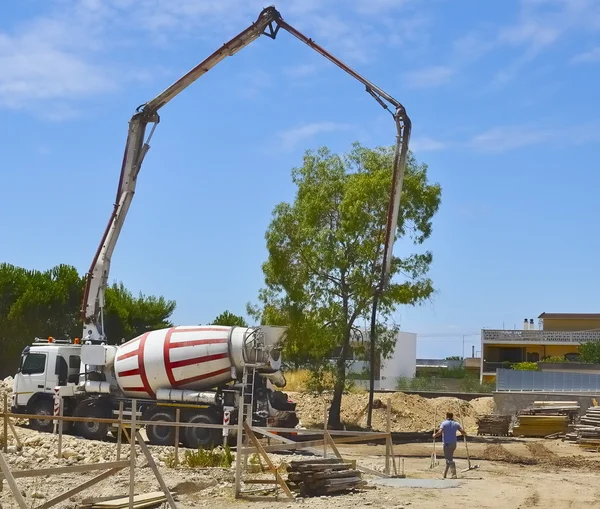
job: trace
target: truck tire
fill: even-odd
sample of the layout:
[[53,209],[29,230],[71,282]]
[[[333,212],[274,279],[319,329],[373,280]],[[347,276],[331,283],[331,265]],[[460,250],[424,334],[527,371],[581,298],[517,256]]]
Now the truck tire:
[[[202,448],[205,449],[211,449],[222,443],[222,433],[221,429],[198,428],[186,427],[182,439],[185,446],[189,448],[196,449]],[[213,424],[220,424],[218,417],[214,412],[206,411],[201,411],[190,414],[186,422],[192,423]]]
[[[30,408],[30,413],[34,415],[53,415],[54,409],[53,401],[48,398],[39,398],[37,401],[33,402]],[[54,427],[53,420],[29,419],[29,422],[32,429],[42,432],[52,432]]]
[[[74,426],[75,434],[87,439],[94,440],[102,440],[107,436],[109,428],[109,423],[91,422],[76,422]],[[75,409],[74,415],[79,417],[102,418],[110,417],[107,413],[105,406],[101,404],[94,404],[94,402],[84,401],[78,405]]]
[[[175,443],[175,427],[170,426],[152,425],[146,425],[146,434],[150,443],[153,445],[158,445],[173,446]],[[158,408],[152,410],[147,414],[143,416],[143,419],[149,421],[163,421],[174,422],[175,420],[172,412]]]

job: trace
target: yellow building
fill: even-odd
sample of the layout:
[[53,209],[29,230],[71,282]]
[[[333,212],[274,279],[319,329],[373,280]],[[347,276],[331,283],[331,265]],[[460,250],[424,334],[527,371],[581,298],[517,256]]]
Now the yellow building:
[[583,343],[593,341],[600,341],[600,313],[585,314],[571,313],[542,313],[538,318],[538,327],[534,326],[533,319],[524,321],[523,329],[517,330],[504,330],[482,329],[481,340],[482,361],[480,375],[482,381],[495,381],[497,368],[510,368],[513,364],[521,362],[537,362],[550,357],[565,357],[570,360],[575,360],[579,355],[578,347]]

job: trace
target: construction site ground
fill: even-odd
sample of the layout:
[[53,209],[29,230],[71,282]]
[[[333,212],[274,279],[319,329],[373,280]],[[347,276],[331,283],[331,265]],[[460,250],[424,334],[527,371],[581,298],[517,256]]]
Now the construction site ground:
[[[168,466],[174,447],[149,446],[169,489],[177,494],[177,505],[182,509],[202,507],[212,508],[228,504],[242,508],[289,508],[298,505],[308,508],[325,508],[334,505],[339,509],[362,507],[382,508],[463,509],[467,507],[519,509],[541,507],[584,509],[600,502],[600,453],[583,450],[575,443],[560,440],[473,436],[469,444],[472,465],[479,465],[478,469],[463,473],[467,466],[464,442],[460,441],[455,455],[459,479],[457,487],[415,488],[378,486],[357,493],[300,499],[295,502],[284,499],[258,502],[234,499],[235,464],[228,468],[193,468]],[[90,441],[67,435],[63,437],[62,458],[57,458],[57,435],[37,432],[19,424],[16,428],[24,447],[16,452],[14,438],[9,434],[10,451],[6,456],[12,470],[21,470],[93,463],[117,460],[115,438],[102,441]],[[431,431],[436,411],[438,422],[446,410],[462,411],[469,434],[476,435],[476,415],[493,411],[493,400],[486,398],[471,403],[449,398],[426,399],[396,393],[392,396],[392,431]],[[438,465],[431,470],[432,441],[393,445],[399,470],[399,459],[403,457],[406,480],[441,480],[444,467],[443,453],[439,443],[436,448]],[[16,479],[28,506],[33,508],[97,475],[96,471],[65,475]],[[130,472],[126,469],[57,506],[75,509],[90,497],[128,495]],[[385,446],[357,444],[338,446],[344,457],[370,469],[383,472],[385,463]],[[306,427],[317,428],[322,425],[327,398],[323,396],[293,395],[299,403],[300,419]],[[350,428],[361,427],[364,417],[366,394],[344,395],[343,414]],[[140,494],[160,490],[159,485],[138,448],[135,491]],[[386,397],[382,397],[374,414],[374,427],[382,432],[386,424]],[[308,456],[300,454],[271,454],[270,458],[277,467]],[[17,507],[6,482],[0,496],[0,507],[4,509]],[[129,445],[122,444],[122,460],[129,457]],[[266,474],[246,474],[251,477],[270,477]],[[372,476],[362,475],[365,480],[373,480]],[[181,448],[179,454],[182,459],[185,449]]]
[[[600,501],[600,486],[597,481],[600,470],[600,453],[582,451],[576,444],[559,440],[500,438],[489,437],[480,442],[469,442],[472,465],[479,465],[478,469],[462,473],[467,466],[464,444],[460,443],[456,455],[459,485],[451,488],[402,488],[379,486],[359,493],[301,499],[300,503],[305,507],[323,508],[334,504],[340,509],[355,507],[394,508],[401,507],[463,509],[467,507],[492,508],[519,508],[551,506],[555,509],[570,508],[587,508]],[[172,468],[165,465],[165,457],[173,448],[150,447],[168,487],[178,494],[178,506],[183,509],[195,507],[211,507],[230,502],[237,507],[258,507],[256,502],[233,499],[234,467],[194,469],[184,467]],[[53,466],[115,460],[116,446],[110,442],[93,442],[70,436],[64,436],[63,459],[56,458],[56,436],[19,427],[18,432],[24,444],[23,452],[6,454],[13,469],[48,468]],[[397,445],[393,448],[397,459],[403,458],[406,479],[441,479],[444,466],[441,448],[437,447],[438,466],[430,470],[432,442]],[[21,478],[17,482],[31,508],[54,496],[78,485],[98,474],[92,472],[73,475],[60,475],[43,478]],[[76,508],[89,496],[128,495],[129,471],[119,473],[58,507]],[[339,445],[340,451],[345,458],[372,469],[383,471],[385,456],[384,445]],[[136,473],[136,493],[146,493],[160,489],[149,467],[143,467],[145,461],[139,457]],[[272,454],[271,458],[276,465],[307,457],[296,454]],[[16,507],[6,483],[0,497],[2,508]],[[296,503],[286,500],[260,503],[260,507],[292,507]],[[122,451],[124,459],[128,457],[128,446],[124,445]]]

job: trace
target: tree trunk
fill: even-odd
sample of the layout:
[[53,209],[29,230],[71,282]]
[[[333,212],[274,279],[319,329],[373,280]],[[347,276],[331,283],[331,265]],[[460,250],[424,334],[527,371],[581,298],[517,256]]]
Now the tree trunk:
[[350,329],[344,334],[343,343],[340,356],[336,363],[336,378],[333,397],[329,414],[328,428],[333,429],[344,429],[341,420],[341,405],[343,392],[345,387],[346,373],[346,360],[350,339]]

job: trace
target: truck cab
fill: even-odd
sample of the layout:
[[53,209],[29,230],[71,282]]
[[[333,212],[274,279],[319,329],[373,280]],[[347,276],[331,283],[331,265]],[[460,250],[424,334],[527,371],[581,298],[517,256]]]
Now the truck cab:
[[[11,406],[13,412],[40,415],[53,415],[53,406],[54,388],[58,386],[74,385],[78,382],[80,362],[80,352],[81,346],[67,341],[61,341],[50,338],[43,340],[36,338],[33,344],[24,348],[21,355],[20,365],[14,380],[12,401]],[[47,431],[52,429],[53,424],[51,420],[39,420],[31,419],[31,426],[41,431]]]

